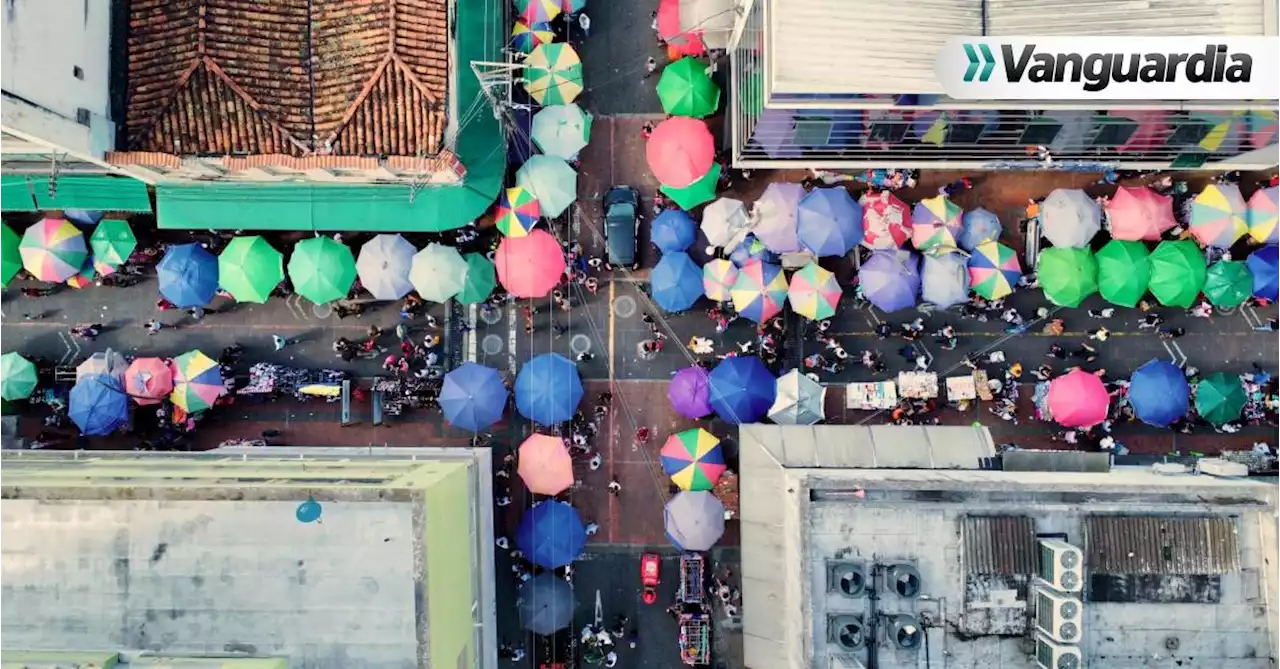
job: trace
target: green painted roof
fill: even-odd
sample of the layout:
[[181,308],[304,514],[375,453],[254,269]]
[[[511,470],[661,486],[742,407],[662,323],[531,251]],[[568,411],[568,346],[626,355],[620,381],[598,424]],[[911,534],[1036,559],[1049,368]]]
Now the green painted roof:
[[130,177],[102,174],[98,175],[66,175],[57,177],[55,193],[51,198],[49,191],[49,178],[42,175],[3,175],[0,179],[0,208],[4,211],[30,211],[77,209],[81,210],[104,211],[152,212],[151,200],[145,183]]

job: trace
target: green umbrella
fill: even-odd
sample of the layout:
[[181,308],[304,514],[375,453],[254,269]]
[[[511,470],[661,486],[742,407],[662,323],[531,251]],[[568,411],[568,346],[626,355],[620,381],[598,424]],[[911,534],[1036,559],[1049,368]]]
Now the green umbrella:
[[659,99],[665,112],[671,115],[703,118],[714,114],[719,106],[721,91],[706,73],[706,66],[695,58],[685,57],[669,65],[664,69],[656,88]]
[[317,304],[322,304],[344,298],[348,293],[356,277],[357,272],[354,259],[349,247],[326,236],[308,238],[296,245],[287,265],[288,274],[297,293]]
[[11,352],[0,355],[0,395],[5,400],[20,400],[29,397],[38,383],[36,367],[32,362],[16,353]]
[[1113,304],[1132,308],[1136,306],[1146,292],[1150,277],[1149,253],[1144,245],[1139,241],[1111,240],[1095,255],[1098,266],[1098,289],[1102,297]]
[[1215,306],[1223,308],[1233,308],[1238,306],[1252,295],[1253,277],[1246,264],[1239,261],[1220,261],[1207,268],[1203,291],[1207,299]]
[[1220,372],[1206,376],[1195,385],[1195,409],[1203,419],[1216,426],[1238,419],[1246,403],[1246,397],[1239,377]]
[[413,257],[409,274],[409,281],[422,298],[431,302],[444,303],[459,293],[464,286],[468,266],[459,253],[456,248],[437,243],[430,243]]
[[219,277],[219,286],[231,294],[237,301],[244,302],[264,303],[284,277],[282,254],[272,247],[270,243],[259,235],[234,238],[221,252],[218,259]]
[[1055,305],[1076,308],[1085,299],[1098,291],[1097,278],[1098,264],[1089,250],[1075,247],[1052,247],[1042,251],[1037,266],[1039,281],[1046,297]]
[[713,163],[708,173],[690,185],[682,188],[674,188],[664,185],[660,186],[660,190],[673,200],[679,207],[685,210],[690,210],[701,204],[715,199],[716,190],[721,173],[721,166],[717,163]]
[[1148,288],[1156,299],[1164,306],[1187,308],[1191,307],[1204,286],[1206,275],[1205,261],[1198,246],[1191,240],[1162,241],[1150,255],[1151,276]]
[[497,283],[494,264],[481,253],[470,253],[463,256],[467,266],[464,284],[456,299],[463,304],[476,304],[482,302],[488,298],[496,287]]
[[19,249],[20,238],[7,224],[3,224],[0,233],[0,250],[4,256],[0,271],[0,285],[6,286],[23,267],[23,263]]
[[95,263],[100,263],[114,268],[125,263],[137,245],[137,240],[127,220],[119,219],[102,219],[97,225],[89,240]]

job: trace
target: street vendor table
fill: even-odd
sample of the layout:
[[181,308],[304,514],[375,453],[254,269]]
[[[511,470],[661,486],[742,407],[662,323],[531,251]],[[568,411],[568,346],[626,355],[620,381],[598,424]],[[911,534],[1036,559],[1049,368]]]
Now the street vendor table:
[[846,391],[846,407],[850,409],[869,410],[882,410],[894,408],[898,402],[898,394],[896,386],[891,380],[882,382],[862,382],[848,384]]
[[964,375],[966,376],[946,377],[946,399],[953,402],[967,400],[973,400],[977,398],[977,391],[973,375]]
[[901,372],[898,376],[898,391],[901,397],[913,399],[929,399],[939,397],[939,387],[937,374],[930,372]]

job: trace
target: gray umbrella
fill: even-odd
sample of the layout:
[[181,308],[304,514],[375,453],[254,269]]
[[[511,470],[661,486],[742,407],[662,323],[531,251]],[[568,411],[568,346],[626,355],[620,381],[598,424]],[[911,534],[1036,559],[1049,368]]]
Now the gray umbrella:
[[1078,189],[1055,189],[1041,204],[1039,217],[1042,234],[1056,247],[1088,247],[1091,241],[1101,229],[1101,207],[1083,191]]
[[547,571],[525,583],[520,589],[518,609],[522,627],[539,635],[549,635],[566,628],[571,624],[576,604],[573,591],[565,581]]
[[685,551],[703,551],[710,550],[723,534],[725,527],[725,507],[714,495],[706,491],[682,491],[667,503],[665,510],[665,528],[668,539],[679,549]]
[[786,425],[812,425],[824,419],[825,388],[796,369],[792,369],[777,380],[777,393],[775,402],[768,415],[775,423]]
[[966,258],[960,253],[953,250],[949,252],[926,253],[922,263],[921,276],[921,290],[922,300],[942,309],[965,302],[968,298],[969,284]]

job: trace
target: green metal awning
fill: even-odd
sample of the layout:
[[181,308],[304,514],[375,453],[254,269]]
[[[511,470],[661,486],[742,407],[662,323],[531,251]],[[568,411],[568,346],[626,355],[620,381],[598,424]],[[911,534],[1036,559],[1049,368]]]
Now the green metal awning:
[[70,209],[100,211],[152,212],[151,201],[145,182],[129,177],[105,174],[97,175],[65,175],[56,177],[56,193],[51,197],[49,191],[49,178],[45,175],[0,175],[0,210],[8,212],[27,212]]

